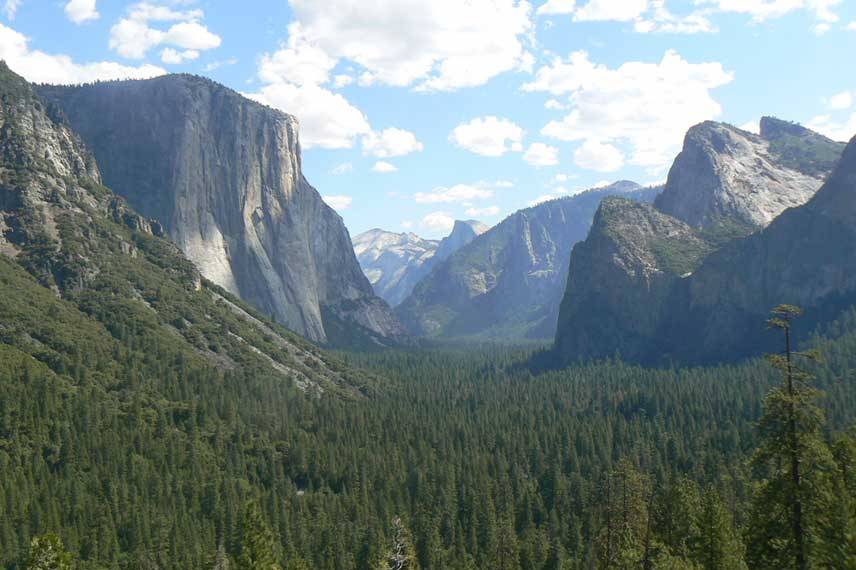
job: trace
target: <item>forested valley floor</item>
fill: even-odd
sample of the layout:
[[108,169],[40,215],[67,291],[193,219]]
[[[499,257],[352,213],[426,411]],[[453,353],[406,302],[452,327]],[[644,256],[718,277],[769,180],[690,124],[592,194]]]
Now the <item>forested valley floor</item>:
[[149,331],[116,325],[114,345],[98,346],[95,331],[78,329],[59,301],[47,307],[57,325],[39,341],[53,348],[45,364],[8,343],[0,346],[0,568],[34,568],[33,551],[65,548],[73,568],[173,568],[278,567],[339,570],[386,568],[396,546],[407,569],[732,568],[772,568],[795,553],[788,522],[788,498],[803,498],[806,545],[818,568],[853,568],[856,551],[856,443],[846,435],[856,416],[856,311],[818,333],[804,348],[817,348],[823,360],[804,365],[819,392],[817,416],[808,387],[800,396],[803,486],[789,490],[784,467],[774,391],[763,423],[765,395],[783,382],[779,371],[762,359],[728,367],[652,370],[624,364],[619,360],[536,373],[529,364],[534,351],[491,346],[465,350],[439,349],[337,355],[344,364],[365,369],[365,398],[308,395],[276,378],[248,371],[224,373],[175,353]]

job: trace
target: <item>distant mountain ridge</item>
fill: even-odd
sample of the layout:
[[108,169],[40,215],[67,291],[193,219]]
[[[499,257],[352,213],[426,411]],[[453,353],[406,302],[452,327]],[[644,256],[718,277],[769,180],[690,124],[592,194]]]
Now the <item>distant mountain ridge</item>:
[[354,249],[362,268],[372,285],[376,294],[385,300],[393,307],[401,303],[410,293],[418,282],[437,264],[487,230],[488,226],[476,220],[456,220],[450,235],[440,240],[424,239],[411,232],[403,233],[395,233],[376,228],[362,233],[354,238]]
[[[823,275],[841,270],[845,257],[829,260],[829,253],[840,240],[845,248],[856,247],[852,234],[831,219],[825,229],[818,227],[817,204],[830,194],[829,185],[845,186],[848,152],[839,161],[844,145],[783,120],[764,118],[759,136],[720,123],[704,123],[689,130],[683,150],[672,166],[664,192],[647,210],[625,202],[604,201],[586,240],[575,247],[571,256],[569,279],[558,322],[554,353],[558,363],[617,355],[634,362],[661,363],[672,361],[713,362],[755,354],[765,346],[758,324],[773,306],[787,302],[817,307],[849,289],[848,280],[841,275],[836,285]],[[837,162],[836,173],[824,184],[824,180]],[[797,275],[806,282],[803,288],[793,279]],[[804,260],[787,250],[803,252]],[[817,276],[803,268],[816,267]],[[790,237],[784,227],[797,231]],[[788,282],[790,289],[775,285]],[[824,246],[823,232],[830,241]]]
[[571,247],[586,236],[596,209],[603,198],[612,195],[623,195],[645,201],[652,201],[660,188],[642,188],[633,182],[623,181],[606,187],[590,190],[574,196],[555,199],[514,213],[436,266],[415,288],[412,294],[396,309],[396,313],[414,335],[432,338],[460,338],[511,340],[544,339],[552,337],[565,284]]
[[200,269],[203,275],[293,330],[321,343],[348,344],[355,335],[383,345],[403,338],[405,332],[384,301],[375,296],[356,259],[344,222],[302,175],[298,123],[294,117],[252,101],[211,80],[189,75],[169,75],[143,81],[116,81],[80,86],[40,86],[37,92],[62,115],[90,147],[101,165],[105,183],[143,214],[160,221],[171,238]]

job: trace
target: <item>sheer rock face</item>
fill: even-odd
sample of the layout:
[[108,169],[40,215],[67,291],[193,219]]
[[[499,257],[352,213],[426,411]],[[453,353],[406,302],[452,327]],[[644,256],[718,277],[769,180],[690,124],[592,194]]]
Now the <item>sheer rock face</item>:
[[141,213],[161,221],[170,237],[199,268],[204,276],[309,338],[323,343],[328,340],[324,314],[342,320],[379,337],[399,338],[404,331],[385,303],[373,295],[371,286],[360,270],[344,223],[302,176],[297,119],[254,102],[220,85],[198,77],[173,75],[150,80],[113,82],[77,87],[41,87],[40,96],[57,105],[96,155],[106,184],[122,195]]
[[549,201],[517,212],[475,239],[438,265],[416,287],[411,295],[395,311],[414,334],[443,338],[466,337],[505,339],[548,338],[554,335],[559,306],[566,283],[568,263],[572,246],[586,236],[599,203],[604,197],[612,195],[629,195],[642,200],[652,200],[658,189],[643,189],[631,182],[619,182],[609,187],[590,191],[576,196]]
[[718,226],[727,225],[745,235],[766,226],[786,209],[806,203],[820,187],[843,149],[842,145],[797,125],[766,117],[761,121],[761,136],[722,123],[706,122],[691,128],[686,135],[683,149],[672,166],[665,189],[656,202],[657,209],[697,228],[714,229]]
[[354,249],[364,272],[374,288],[374,292],[394,307],[401,303],[412,291],[416,284],[437,264],[487,230],[487,226],[475,220],[459,221],[455,221],[451,234],[441,240],[424,239],[413,233],[397,233],[376,229],[369,230],[357,236],[354,240]]
[[556,349],[561,355],[573,355],[569,359],[604,358],[619,353],[625,358],[635,360],[642,359],[658,337],[660,326],[660,312],[672,302],[671,291],[675,284],[689,275],[712,247],[694,228],[657,210],[653,206],[621,198],[607,198],[601,204],[587,239],[575,246],[571,255],[568,284],[558,318]]
[[[772,308],[784,302],[805,307],[807,315],[799,324],[807,329],[835,318],[842,309],[856,302],[856,208],[856,144],[852,141],[824,185],[803,205],[787,209],[765,227],[749,235],[724,241],[710,226],[693,227],[661,211],[662,201],[658,199],[653,209],[605,202],[588,239],[573,250],[568,288],[562,307],[555,347],[557,361],[564,364],[581,359],[609,357],[619,351],[623,358],[636,362],[659,364],[671,362],[702,363],[730,361],[770,350],[775,339],[764,330],[763,323]],[[761,127],[769,138],[817,136],[793,124],[769,121]],[[820,172],[826,171],[809,144],[799,153],[801,141],[789,138],[789,161],[801,161]],[[742,211],[766,212],[765,196],[762,191],[759,205]],[[835,153],[840,146],[834,143],[825,149]]]

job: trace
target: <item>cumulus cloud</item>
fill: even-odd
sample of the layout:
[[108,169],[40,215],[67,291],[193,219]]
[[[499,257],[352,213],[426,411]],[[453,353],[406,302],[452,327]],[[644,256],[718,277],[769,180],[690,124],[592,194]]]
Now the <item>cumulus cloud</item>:
[[523,144],[524,130],[510,120],[493,116],[481,118],[476,118],[466,123],[461,124],[454,128],[449,137],[450,142],[461,148],[483,156],[494,157],[499,157],[510,151],[519,152],[523,150]]
[[537,15],[553,15],[572,14],[576,7],[576,0],[546,0],[537,10]]
[[347,195],[323,195],[322,198],[329,206],[338,211],[342,211],[348,209],[351,205],[353,201],[352,197]]
[[839,21],[839,17],[835,12],[835,8],[842,3],[842,0],[696,0],[697,4],[708,6],[714,11],[737,13],[750,16],[756,23],[778,18],[795,11],[804,10],[812,14],[817,23],[814,29],[816,33],[821,34],[829,30],[833,24]]
[[394,165],[388,162],[384,161],[377,161],[372,168],[372,172],[383,173],[390,173],[397,172],[398,168]]
[[65,15],[74,23],[79,24],[98,19],[100,15],[96,7],[96,0],[70,0],[64,7]]
[[837,119],[831,115],[821,115],[813,117],[806,125],[808,128],[818,132],[834,140],[841,141],[849,141],[852,137],[856,136],[856,113],[849,114],[849,116]]
[[642,15],[648,8],[648,0],[589,0],[589,2],[577,10],[574,14],[574,21],[630,21]]
[[433,189],[429,192],[417,192],[414,196],[415,201],[419,203],[453,203],[492,198],[494,194],[493,190],[482,184],[471,185],[467,184],[458,184],[450,187],[438,187]]
[[516,69],[527,62],[526,49],[532,27],[530,4],[524,0],[431,0],[376,0],[368,3],[360,0],[291,0],[290,4],[305,41],[316,46],[333,58],[347,60],[359,66],[367,74],[362,83],[376,82],[396,86],[414,86],[421,89],[450,90],[481,85],[501,73]]
[[424,147],[422,143],[418,141],[414,133],[406,130],[395,128],[388,128],[378,132],[371,132],[362,139],[363,153],[369,155],[379,158],[388,158],[402,156],[415,152],[421,152]]
[[844,110],[850,108],[853,103],[853,94],[849,91],[844,91],[831,96],[828,101],[828,107],[832,110]]
[[299,119],[302,147],[307,148],[319,147],[331,149],[352,147],[357,137],[372,132],[368,120],[364,114],[341,95],[312,84],[299,86],[292,83],[278,82],[266,85],[254,93],[245,93],[247,97],[295,115]]
[[[169,7],[142,2],[131,6],[128,10],[127,16],[120,19],[110,30],[109,47],[124,57],[132,59],[143,59],[149,50],[160,45],[165,45],[186,50],[204,51],[219,47],[221,38],[208,30],[200,21],[204,15],[202,11],[197,9],[183,11],[175,10]],[[149,26],[153,22],[175,22],[164,30]]]
[[667,9],[665,0],[650,0],[650,10],[644,16],[637,18],[634,24],[634,30],[640,33],[660,33],[683,34],[710,33],[716,32],[718,30],[709,19],[706,13],[696,12],[680,16],[674,14]]
[[447,233],[453,230],[455,219],[451,214],[441,211],[437,211],[428,214],[421,219],[421,226],[426,229],[438,233]]
[[549,122],[542,130],[542,134],[562,141],[593,141],[614,146],[625,145],[630,147],[630,163],[657,170],[666,167],[679,149],[685,133],[690,126],[721,115],[721,108],[710,91],[733,81],[733,75],[716,62],[694,64],[685,60],[673,50],[668,50],[660,62],[652,63],[629,61],[614,69],[592,62],[585,51],[577,51],[565,60],[558,58],[537,70],[533,81],[523,86],[523,90],[567,97],[570,110],[562,119]]
[[613,145],[603,143],[593,139],[588,139],[574,153],[575,164],[582,168],[593,170],[600,172],[613,172],[620,169],[624,164],[624,157],[621,151]]
[[537,167],[558,165],[558,153],[559,149],[553,146],[538,142],[530,145],[523,156],[523,160],[529,164]]
[[134,78],[138,79],[154,77],[166,73],[164,69],[153,65],[127,66],[115,62],[105,61],[85,63],[81,64],[74,61],[70,56],[62,54],[51,54],[29,48],[27,37],[13,29],[0,24],[0,58],[6,61],[9,67],[33,83],[74,84],[100,80]]
[[199,51],[193,50],[178,51],[172,48],[165,48],[161,53],[161,61],[166,64],[180,64],[188,61],[197,60],[200,54]]

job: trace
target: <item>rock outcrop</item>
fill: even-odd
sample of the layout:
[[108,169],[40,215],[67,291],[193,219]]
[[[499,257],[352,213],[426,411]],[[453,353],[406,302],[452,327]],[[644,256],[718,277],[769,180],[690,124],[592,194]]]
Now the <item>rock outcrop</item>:
[[659,341],[661,312],[667,310],[673,301],[672,292],[676,282],[686,278],[713,248],[694,228],[657,210],[653,206],[621,198],[605,198],[601,204],[587,239],[574,247],[571,257],[567,290],[560,309],[555,346],[559,354],[600,358],[612,356],[617,353],[630,360],[642,360]]
[[620,182],[608,187],[591,190],[575,196],[553,200],[516,212],[437,265],[416,287],[410,297],[396,308],[396,313],[413,333],[421,336],[447,338],[466,337],[510,340],[551,338],[554,333],[560,302],[564,291],[571,248],[586,236],[600,201],[607,196],[623,195],[650,202],[659,189],[642,189],[633,182]]
[[72,87],[40,87],[40,96],[59,109],[92,150],[101,165],[105,184],[124,197],[137,211],[162,222],[169,236],[199,268],[204,276],[292,329],[320,343],[329,341],[325,319],[374,337],[379,342],[400,337],[405,333],[385,302],[375,296],[356,259],[345,224],[302,176],[297,119],[252,101],[212,81],[188,75],[171,75],[144,81],[122,81]]
[[767,225],[786,209],[806,203],[820,187],[842,152],[844,146],[797,125],[767,117],[761,120],[761,135],[756,135],[723,123],[707,122],[692,127],[686,135],[683,148],[671,168],[664,191],[656,200],[657,209],[694,227],[720,233],[725,232],[727,236],[746,235]]
[[488,229],[486,225],[474,220],[461,221],[457,220],[449,236],[439,240],[424,239],[413,233],[396,233],[378,229],[367,230],[354,238],[354,249],[361,266],[372,285],[376,294],[385,300],[393,307],[401,303],[412,291],[415,286],[436,265]]
[[758,137],[723,124],[705,123],[689,130],[684,149],[671,169],[666,189],[648,210],[605,202],[588,239],[573,250],[568,283],[556,333],[555,358],[560,363],[619,354],[627,360],[646,363],[726,361],[757,353],[765,346],[762,323],[772,306],[788,302],[813,307],[816,315],[834,313],[836,295],[849,295],[850,281],[839,272],[850,260],[842,250],[856,245],[844,226],[829,219],[819,226],[818,204],[828,199],[830,185],[840,187],[845,158],[821,191],[816,191],[842,154],[843,146],[797,125],[765,117]]
[[[0,299],[0,341],[24,351],[61,374],[70,373],[63,359],[74,343],[56,343],[55,326],[60,314],[90,334],[96,330],[108,352],[112,342],[121,358],[144,353],[147,346],[124,346],[126,329],[136,330],[136,338],[169,346],[175,358],[198,359],[223,371],[243,366],[253,373],[282,377],[304,390],[360,396],[346,369],[305,340],[269,322],[223,290],[203,279],[196,267],[163,234],[160,224],[140,214],[101,184],[102,176],[94,156],[51,106],[39,100],[28,83],[0,61],[0,258]],[[110,391],[121,381],[112,370],[93,370],[92,385]],[[26,296],[21,289],[57,303],[42,316],[18,298]]]

